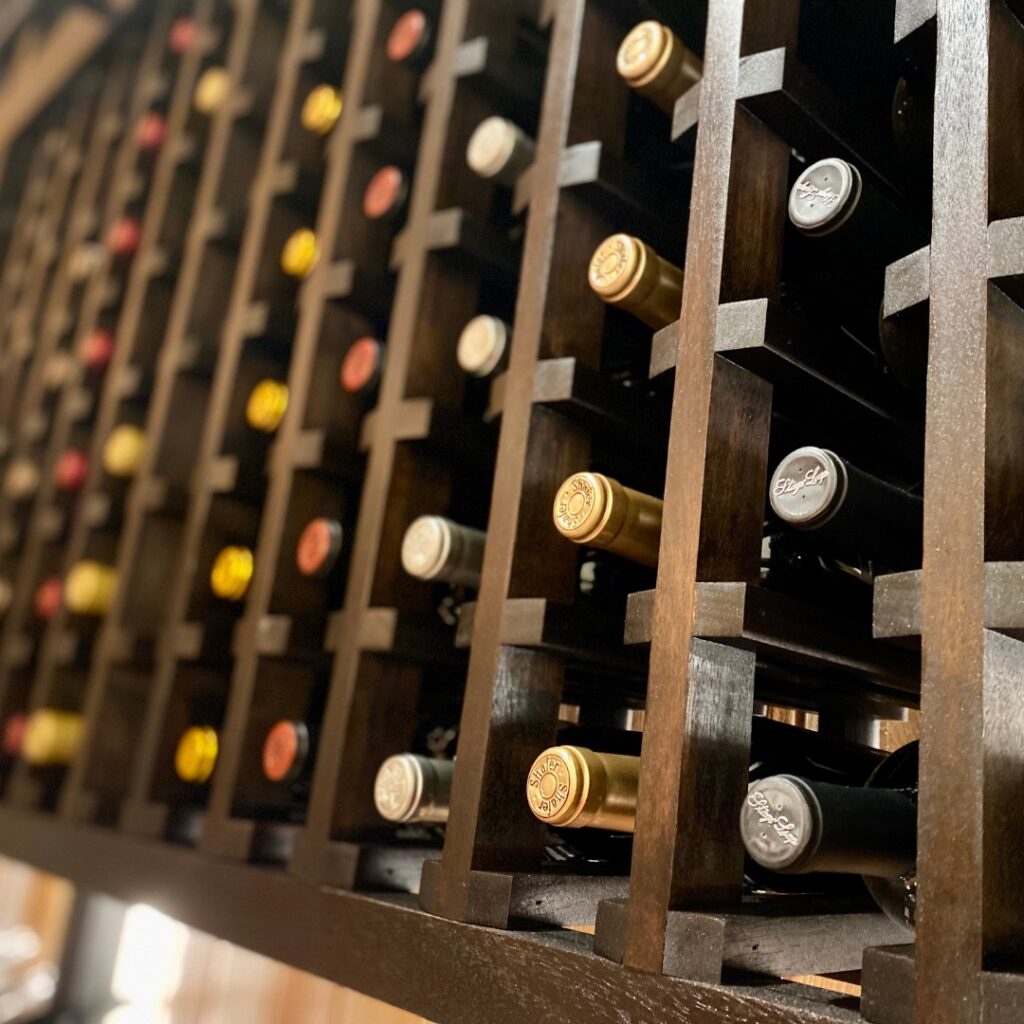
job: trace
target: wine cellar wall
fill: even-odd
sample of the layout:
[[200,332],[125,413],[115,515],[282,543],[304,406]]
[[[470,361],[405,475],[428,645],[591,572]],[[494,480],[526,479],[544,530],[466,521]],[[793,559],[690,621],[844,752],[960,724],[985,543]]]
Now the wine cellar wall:
[[[148,901],[194,925],[444,1023],[532,1020],[959,1023],[1020,1021],[1024,999],[1024,810],[1024,529],[1024,288],[1024,7],[1016,0],[505,0],[181,0],[73,6],[39,0],[1,48],[0,92],[26,111],[0,158],[0,851],[121,897]],[[56,74],[32,77],[31,65],[74,16],[90,26]]]

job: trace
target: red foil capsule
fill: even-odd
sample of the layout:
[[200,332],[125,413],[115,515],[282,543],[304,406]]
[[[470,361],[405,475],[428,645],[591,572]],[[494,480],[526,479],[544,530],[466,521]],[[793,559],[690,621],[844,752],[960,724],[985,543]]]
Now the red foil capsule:
[[426,55],[430,41],[430,23],[424,12],[415,8],[407,11],[397,19],[388,35],[385,48],[388,59],[395,63],[419,64]]
[[44,621],[49,620],[60,609],[63,598],[63,583],[59,577],[49,577],[41,582],[37,588],[34,597],[34,608],[37,618]]
[[401,169],[393,165],[387,165],[376,172],[367,185],[364,193],[362,206],[364,214],[368,219],[375,220],[392,219],[398,216],[404,206],[408,193],[408,181]]
[[342,360],[339,377],[342,389],[349,393],[358,393],[370,390],[375,387],[380,377],[384,354],[384,347],[380,341],[368,336],[359,339],[353,343]]
[[75,449],[68,449],[59,456],[55,464],[53,474],[54,482],[59,489],[65,491],[77,491],[83,486],[87,476],[89,464],[88,456],[82,451]]
[[15,758],[19,756],[27,724],[27,715],[19,712],[11,715],[4,724],[2,738],[2,748],[5,755],[10,758]]
[[116,257],[128,257],[134,254],[138,248],[141,237],[141,226],[134,218],[123,217],[114,222],[109,229],[106,236],[106,244],[110,252]]
[[309,751],[309,736],[305,723],[283,720],[274,725],[267,735],[262,752],[262,766],[265,777],[271,782],[282,782],[294,780],[301,774]]
[[136,126],[135,139],[137,145],[142,151],[151,152],[158,150],[163,144],[167,135],[167,121],[163,115],[154,110],[143,115],[139,120]]
[[194,46],[199,36],[199,25],[194,19],[187,17],[181,17],[174,22],[169,30],[168,42],[169,50],[178,55],[184,54]]
[[343,532],[341,524],[336,520],[325,517],[317,517],[310,521],[302,531],[296,549],[296,564],[299,572],[306,576],[322,578],[328,576],[337,561],[342,548]]
[[89,370],[101,370],[111,361],[116,341],[110,332],[102,329],[95,329],[86,334],[79,343],[77,350],[79,360],[84,367]]

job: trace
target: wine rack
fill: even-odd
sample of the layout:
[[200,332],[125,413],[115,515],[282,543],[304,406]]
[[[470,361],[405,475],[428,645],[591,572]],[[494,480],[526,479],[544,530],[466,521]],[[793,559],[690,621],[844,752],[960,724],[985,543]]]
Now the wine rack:
[[[1019,1020],[1024,912],[1017,882],[1024,733],[1019,712],[1022,455],[1020,110],[1024,93],[1024,9],[1017,0],[760,1],[482,0],[163,0],[104,17],[87,54],[84,36],[48,102],[28,97],[0,167],[0,726],[53,713],[51,756],[0,758],[0,850],[127,899],[146,900],[197,926],[443,1022],[528,1019],[942,1022]],[[761,881],[736,821],[766,737],[866,763],[919,736],[916,870],[900,882],[915,927],[880,912],[859,887]],[[627,837],[549,826],[524,794],[538,755],[575,735],[610,740],[638,774]],[[382,817],[374,783],[385,759],[407,753],[451,770],[443,815],[396,822]],[[483,546],[480,571],[413,575],[406,531],[422,516],[444,517],[449,545]],[[606,507],[648,518],[626,545],[595,533],[584,544],[572,501],[607,485]],[[631,87],[627,33],[654,18],[679,64]],[[834,473],[843,510],[808,528],[785,502]],[[482,317],[506,344],[479,374],[461,369],[463,331]],[[616,293],[608,253],[637,261],[651,290]],[[477,152],[489,124],[510,147],[496,176]]]

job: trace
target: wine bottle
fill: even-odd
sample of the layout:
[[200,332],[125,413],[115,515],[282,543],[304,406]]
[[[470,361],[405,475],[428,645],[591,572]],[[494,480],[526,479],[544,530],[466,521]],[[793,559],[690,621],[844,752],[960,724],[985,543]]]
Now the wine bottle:
[[208,782],[215,768],[219,749],[219,739],[217,731],[213,727],[206,725],[190,726],[181,736],[176,748],[174,762],[176,774],[181,781],[199,786]]
[[482,531],[459,524],[440,516],[426,515],[416,519],[407,529],[403,539],[401,557],[403,568],[412,576],[425,581],[443,581],[451,584],[479,588],[486,534]]
[[65,605],[69,611],[75,614],[87,616],[102,616],[107,612],[116,592],[117,580],[116,570],[110,566],[91,560],[81,560],[74,565],[69,572],[65,581],[63,591]]
[[702,63],[666,25],[649,19],[636,25],[623,40],[618,51],[616,65],[619,74],[629,86],[672,117],[677,99],[702,78]]
[[305,723],[297,720],[284,720],[277,722],[269,731],[263,744],[261,761],[263,773],[267,780],[274,783],[294,785],[303,778],[311,764],[311,739],[309,730]]
[[36,767],[67,765],[75,758],[80,744],[83,727],[82,716],[73,712],[49,708],[35,710],[29,714],[21,744],[20,755],[25,762]]
[[8,717],[4,724],[0,746],[6,759],[12,760],[18,757],[21,752],[28,721],[28,716],[22,712],[15,712]]
[[63,605],[63,582],[59,577],[51,576],[42,580],[38,585],[33,596],[33,609],[36,616],[40,621],[45,622],[52,618]]
[[146,440],[144,431],[131,424],[121,424],[113,429],[104,446],[103,453],[103,466],[107,473],[113,477],[125,479],[135,476],[141,466],[145,454]]
[[653,567],[657,565],[663,506],[662,500],[624,486],[617,481],[599,473],[584,472],[574,474],[566,479],[556,494],[553,507],[554,525],[562,535],[575,543],[608,551],[645,566]]
[[45,392],[49,395],[59,391],[69,381],[74,370],[75,359],[69,351],[62,349],[52,353],[47,360],[42,375],[42,385]]
[[409,195],[410,185],[408,176],[398,165],[388,164],[377,170],[370,179],[365,188],[362,199],[362,208],[364,216],[370,220],[396,224],[405,213]]
[[882,909],[897,922],[913,927],[915,921],[918,747],[915,742],[891,754],[868,779],[866,786],[841,785],[789,774],[772,775],[751,783],[740,812],[740,833],[750,858],[763,869],[781,874],[831,873],[864,875],[867,887]]
[[197,42],[201,32],[199,24],[193,19],[185,15],[176,19],[171,26],[168,36],[168,46],[172,53],[180,56],[188,52]]
[[400,753],[387,758],[379,767],[374,786],[374,801],[378,812],[385,820],[396,823],[441,824],[447,822],[454,765],[454,760],[427,757],[412,753]]
[[104,238],[107,249],[114,258],[122,260],[127,259],[134,255],[138,248],[141,240],[141,225],[137,219],[129,216],[123,216],[115,220],[109,227]]
[[389,61],[419,70],[426,66],[432,53],[434,34],[434,26],[430,17],[422,9],[413,8],[404,12],[395,22],[388,33],[385,43],[385,52]]
[[338,520],[327,517],[316,517],[307,524],[300,535],[296,549],[296,565],[300,573],[305,576],[323,579],[329,576],[337,564],[343,547],[343,526]]
[[283,272],[288,276],[302,281],[311,275],[320,260],[320,247],[318,238],[313,230],[306,228],[295,230],[288,238],[281,252],[280,265]]
[[493,316],[481,314],[469,321],[460,333],[456,350],[458,364],[465,373],[478,378],[488,377],[500,371],[507,363],[508,346],[512,333],[512,328],[502,320]]
[[683,271],[658,255],[652,248],[638,238],[621,232],[607,238],[596,249],[589,263],[588,280],[591,288],[604,302],[627,311],[657,331],[679,320],[682,300]]
[[14,502],[19,503],[25,502],[32,498],[38,489],[41,477],[39,467],[33,460],[26,457],[16,457],[7,468],[4,475],[3,488],[4,494]]
[[533,164],[536,149],[534,140],[515,123],[501,116],[490,116],[480,123],[471,135],[466,152],[467,165],[480,177],[494,181],[508,188],[513,188],[519,177]]
[[344,106],[343,97],[339,90],[328,84],[320,84],[311,90],[304,99],[301,109],[300,118],[303,128],[313,136],[325,137],[331,132],[341,116]]
[[380,382],[386,350],[384,344],[375,338],[369,336],[365,336],[356,340],[346,352],[341,362],[339,372],[339,380],[342,390],[350,394],[369,394],[374,391]]
[[212,593],[223,600],[239,603],[244,599],[254,572],[254,554],[249,548],[242,546],[229,546],[222,549],[215,558],[210,575],[210,584]]
[[87,454],[79,449],[70,448],[62,452],[54,464],[53,475],[54,485],[62,492],[75,492],[81,489],[87,478],[89,466],[89,459]]
[[831,156],[811,164],[798,175],[789,195],[788,212],[791,223],[808,242],[787,257],[785,292],[789,303],[835,326],[873,356],[879,352],[879,308],[883,299],[885,266],[926,244],[926,233],[906,216],[902,208],[864,180],[858,167],[843,159]]
[[207,117],[211,117],[217,113],[227,100],[232,88],[232,78],[227,69],[221,66],[213,66],[206,69],[199,77],[196,83],[193,94],[193,107],[199,113]]
[[[899,79],[894,90],[891,114],[892,133],[897,152],[909,173],[930,173],[933,142],[934,111],[933,106],[934,81],[931,75],[920,76],[909,73]],[[922,76],[926,82],[918,81]]]
[[99,372],[106,368],[112,358],[115,346],[115,340],[112,333],[102,328],[98,328],[90,331],[82,337],[77,346],[76,351],[80,363],[87,372]]
[[[534,816],[550,825],[566,828],[595,828],[629,833],[634,831],[641,757],[625,753],[596,751],[576,744],[564,743],[544,751],[536,758],[527,775],[526,784],[527,803]],[[816,778],[857,784],[865,782],[884,756],[870,748],[839,742],[814,732],[762,718],[753,718],[752,727],[750,774],[754,778],[770,773],[780,764],[789,764]]]
[[288,406],[289,392],[288,385],[281,381],[270,379],[264,379],[257,384],[250,393],[246,407],[246,420],[253,429],[269,434],[276,432],[282,422]]
[[152,154],[160,149],[167,137],[168,127],[166,117],[158,111],[152,109],[141,116],[136,124],[134,136],[136,144],[139,150],[146,154]]
[[781,461],[771,478],[769,497],[772,510],[784,523],[798,530],[815,531],[818,537],[849,552],[883,559],[894,568],[920,565],[923,532],[922,499],[856,468],[833,452],[810,445],[793,451]]
[[[455,737],[453,729],[439,733],[437,745],[428,744],[428,749],[436,756],[429,757],[409,752],[392,756],[383,762],[377,774],[374,795],[378,812],[387,820],[398,823],[444,824],[448,817],[452,777],[455,761],[443,755]],[[631,727],[637,716],[627,709],[617,709],[609,715],[608,710],[594,707],[585,709],[562,704],[559,709],[559,737],[572,741],[584,738],[633,752],[639,751],[640,733]],[[581,716],[592,724],[580,725]]]

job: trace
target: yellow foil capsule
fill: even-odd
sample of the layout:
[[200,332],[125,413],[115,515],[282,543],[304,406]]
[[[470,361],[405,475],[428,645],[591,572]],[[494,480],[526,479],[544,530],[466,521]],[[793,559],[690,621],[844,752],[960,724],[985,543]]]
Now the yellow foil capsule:
[[69,572],[64,585],[64,602],[68,610],[76,614],[98,616],[104,615],[112,602],[116,590],[117,580],[116,571],[111,567],[92,560],[83,560],[75,564]]
[[600,473],[582,472],[574,474],[565,480],[555,496],[553,511],[554,525],[562,535],[578,544],[610,551],[637,563],[653,567],[657,565],[660,540],[663,504],[662,500],[624,486],[617,481]]
[[284,273],[292,277],[302,279],[306,278],[311,274],[319,260],[320,252],[318,238],[313,230],[305,228],[296,231],[288,238],[282,250],[280,264]]
[[344,104],[341,92],[330,85],[322,84],[311,90],[304,101],[301,112],[301,123],[306,130],[315,135],[325,136],[331,131],[341,116]]
[[640,759],[634,756],[599,753],[582,747],[559,746],[547,749],[536,759],[527,776],[526,792],[528,805],[534,816],[552,826],[576,828],[591,827],[627,832],[634,832]]
[[221,550],[214,561],[210,577],[211,590],[218,598],[238,602],[244,598],[254,571],[254,556],[250,549],[240,546],[229,546]]
[[52,709],[40,709],[29,714],[21,748],[21,756],[28,764],[39,766],[69,764],[77,752],[81,738],[83,723],[80,714]]
[[663,328],[679,319],[681,311],[683,279],[683,271],[662,258],[639,238],[621,233],[606,238],[593,253],[588,270],[588,279],[591,289],[606,302],[626,310],[656,330]]
[[702,63],[666,25],[650,19],[636,25],[623,40],[618,51],[616,63],[618,73],[634,89],[671,115],[679,97],[702,77]]
[[210,779],[216,764],[219,746],[218,735],[214,728],[207,726],[193,726],[186,730],[179,740],[175,754],[175,772],[182,781],[198,785],[204,784]]
[[103,452],[103,465],[108,474],[115,477],[126,478],[134,476],[140,468],[145,452],[145,432],[137,427],[129,424],[124,424],[115,428],[108,437]]
[[193,95],[193,106],[200,113],[207,116],[213,116],[223,105],[230,93],[232,83],[230,74],[224,67],[216,66],[207,69],[199,78],[196,84]]
[[280,425],[287,409],[289,396],[288,386],[280,381],[266,379],[257,384],[250,394],[246,408],[246,418],[250,426],[265,433],[274,433]]

